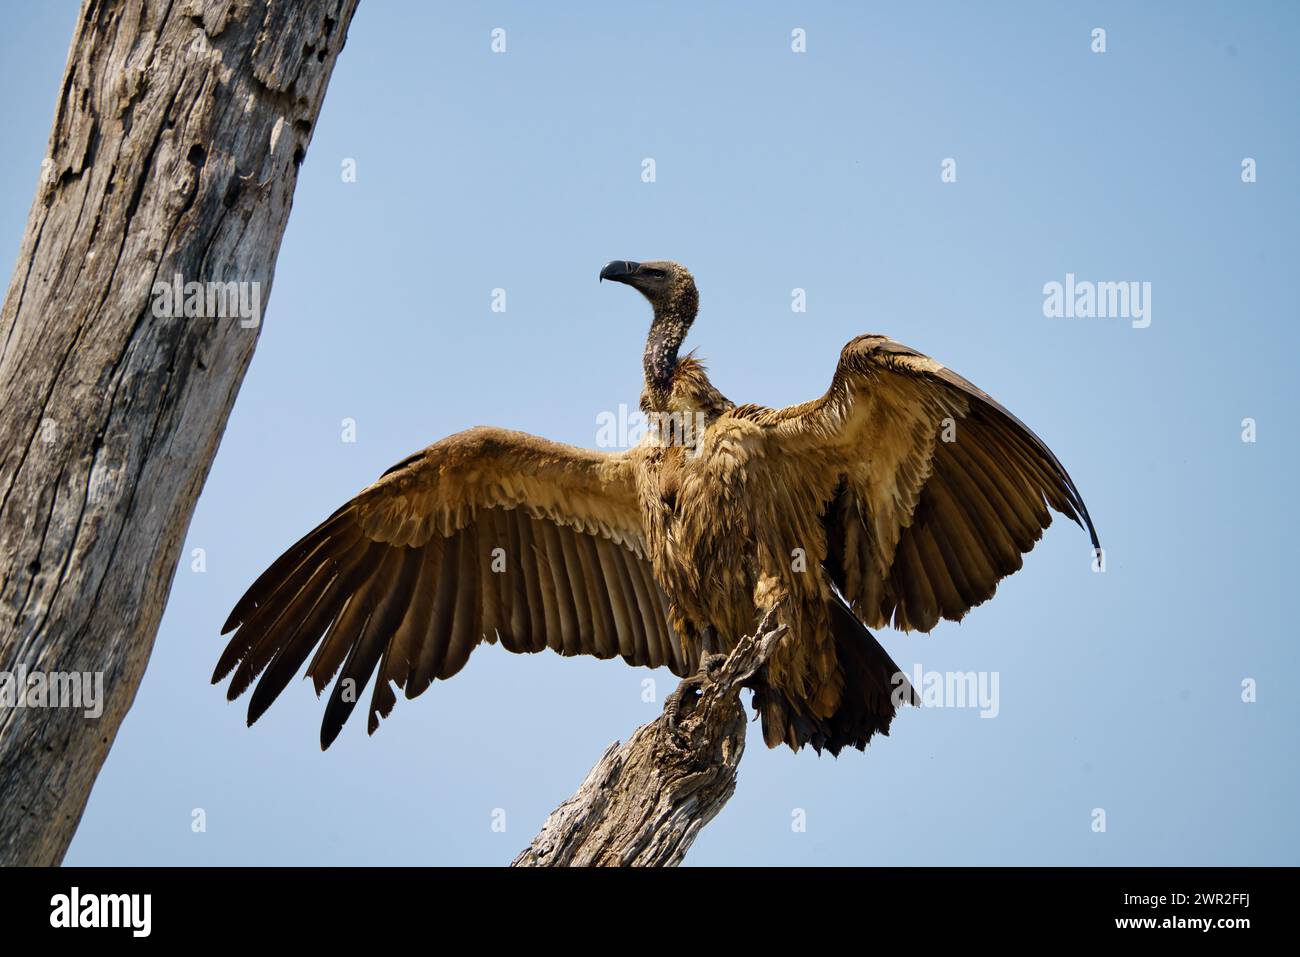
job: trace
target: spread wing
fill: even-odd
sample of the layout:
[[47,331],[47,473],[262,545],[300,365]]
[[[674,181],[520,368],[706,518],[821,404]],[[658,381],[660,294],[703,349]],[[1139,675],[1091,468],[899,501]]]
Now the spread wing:
[[334,740],[376,670],[379,674],[370,701],[369,732],[395,706],[394,684],[410,698],[459,671],[480,641],[497,641],[512,652],[536,652],[548,647],[564,655],[587,654],[651,667],[666,664],[680,676],[696,670],[695,650],[684,648],[666,621],[666,600],[654,579],[645,552],[631,465],[625,456],[585,451],[515,432],[480,427],[442,440],[393,467],[278,558],[247,590],[224,625],[223,634],[237,628],[215,670],[214,683],[235,671],[227,693],[231,701],[260,677],[249,704],[248,723],[256,721],[312,654],[307,670],[319,695],[337,673],[320,732],[323,748]]
[[819,400],[784,409],[741,411],[763,425],[788,467],[823,471],[821,487],[831,490],[824,501],[809,505],[822,508],[828,546],[826,567],[864,624],[929,631],[941,617],[956,620],[994,594],[998,581],[1021,568],[1023,558],[1051,522],[1048,506],[1087,527],[1096,548],[1099,540],[1077,488],[1054,454],[1029,428],[986,393],[932,359],[883,336],[869,335],[852,340],[843,351],[830,388]]

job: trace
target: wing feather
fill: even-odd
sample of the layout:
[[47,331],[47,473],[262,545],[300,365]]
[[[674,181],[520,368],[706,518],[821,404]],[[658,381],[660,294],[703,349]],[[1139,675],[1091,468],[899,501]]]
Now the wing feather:
[[668,625],[666,601],[649,569],[629,457],[587,452],[517,433],[480,428],[446,439],[401,462],[297,542],[257,578],[232,611],[222,631],[235,630],[214,671],[214,683],[233,673],[228,691],[232,699],[256,683],[249,704],[249,723],[255,722],[303,667],[319,695],[332,683],[320,728],[323,748],[335,739],[373,678],[367,727],[372,733],[396,704],[395,687],[410,698],[461,670],[479,643],[498,641],[511,652],[536,652],[548,647],[564,655],[620,656],[636,665],[668,664],[680,673],[691,655]]
[[967,380],[919,352],[881,336],[861,336],[845,346],[830,389],[821,399],[778,411],[745,406],[728,413],[763,424],[772,447],[765,460],[814,471],[820,481],[808,483],[819,500],[805,504],[821,513],[829,549],[825,566],[859,618],[868,626],[929,630],[942,618],[956,620],[993,595],[999,580],[1016,571],[1051,521],[1049,507],[1086,527],[1096,548],[1097,535],[1076,485],[1047,445],[1014,415]]

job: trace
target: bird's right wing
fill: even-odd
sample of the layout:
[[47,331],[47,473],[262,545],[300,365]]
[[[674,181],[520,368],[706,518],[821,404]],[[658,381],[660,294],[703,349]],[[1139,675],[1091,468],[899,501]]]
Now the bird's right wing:
[[320,732],[323,748],[333,741],[377,668],[378,677],[371,700],[368,730],[373,731],[395,704],[394,683],[410,698],[459,671],[480,641],[499,641],[509,651],[620,656],[634,665],[666,666],[683,676],[697,667],[694,651],[684,647],[666,621],[666,603],[646,557],[631,464],[627,456],[585,451],[516,432],[479,427],[444,439],[392,468],[278,558],[247,590],[224,625],[223,634],[237,628],[215,670],[214,683],[235,671],[227,695],[232,701],[262,675],[249,704],[249,724],[259,717],[316,650],[307,669],[319,694],[337,673]]

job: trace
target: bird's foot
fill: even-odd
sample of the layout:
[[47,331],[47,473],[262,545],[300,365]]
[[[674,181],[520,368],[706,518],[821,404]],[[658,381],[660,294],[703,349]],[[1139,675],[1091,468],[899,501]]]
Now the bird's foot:
[[714,678],[727,660],[727,654],[705,654],[701,659],[699,671],[703,676],[710,678]]
[[666,720],[670,728],[677,730],[682,719],[691,712],[702,694],[705,684],[715,678],[727,660],[727,654],[705,654],[701,659],[699,669],[695,674],[683,679],[665,703]]

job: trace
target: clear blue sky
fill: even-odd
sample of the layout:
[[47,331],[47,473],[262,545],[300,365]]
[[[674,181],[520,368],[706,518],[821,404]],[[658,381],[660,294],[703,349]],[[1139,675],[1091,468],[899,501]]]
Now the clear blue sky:
[[[687,263],[701,284],[702,312],[691,338],[731,398],[780,406],[822,393],[843,343],[860,332],[884,332],[951,365],[1014,409],[1054,447],[1081,487],[1108,552],[1105,574],[1092,573],[1087,536],[1060,520],[993,601],[928,636],[880,635],[902,666],[999,674],[999,716],[958,709],[906,710],[888,737],[837,759],[765,749],[753,732],[734,798],[694,845],[693,864],[1203,864],[1300,863],[1294,560],[1297,391],[1295,382],[1300,8],[1291,3],[951,4],[432,4],[362,0],[301,174],[260,342],[191,526],[147,675],[99,780],[66,861],[77,864],[507,863],[603,751],[659,710],[641,700],[644,677],[671,691],[672,675],[606,662],[480,649],[459,676],[398,707],[372,739],[357,715],[327,754],[316,744],[322,705],[300,681],[252,728],[207,680],[222,646],[217,628],[246,585],[280,551],[394,461],[451,431],[486,422],[592,447],[598,413],[636,402],[647,309],[629,290],[595,281],[604,260],[671,258]],[[77,5],[64,2],[10,10],[0,44],[5,176],[0,178],[0,254],[12,263],[38,177]],[[1044,317],[1042,286],[1070,272],[1082,280],[1151,282],[1151,324]],[[489,51],[491,28],[507,30],[507,53]],[[1242,158],[1257,160],[1258,182],[1241,182]],[[807,313],[790,311],[793,288],[807,289]],[[1092,28],[1106,28],[1106,53],[1090,51]],[[190,571],[191,549],[206,549],[207,572]],[[793,28],[807,30],[807,53],[790,51]],[[941,183],[940,162],[956,159],[957,182]],[[357,420],[357,442],[340,441],[342,419]],[[495,287],[507,289],[507,312],[489,310]],[[206,810],[207,832],[191,832],[192,809]],[[1257,420],[1258,441],[1240,440],[1245,417]],[[1256,703],[1240,700],[1245,678],[1259,683]],[[657,182],[640,181],[645,157],[656,160]],[[1106,809],[1106,833],[1093,833],[1093,808]],[[357,183],[341,181],[344,159],[356,160]]]

